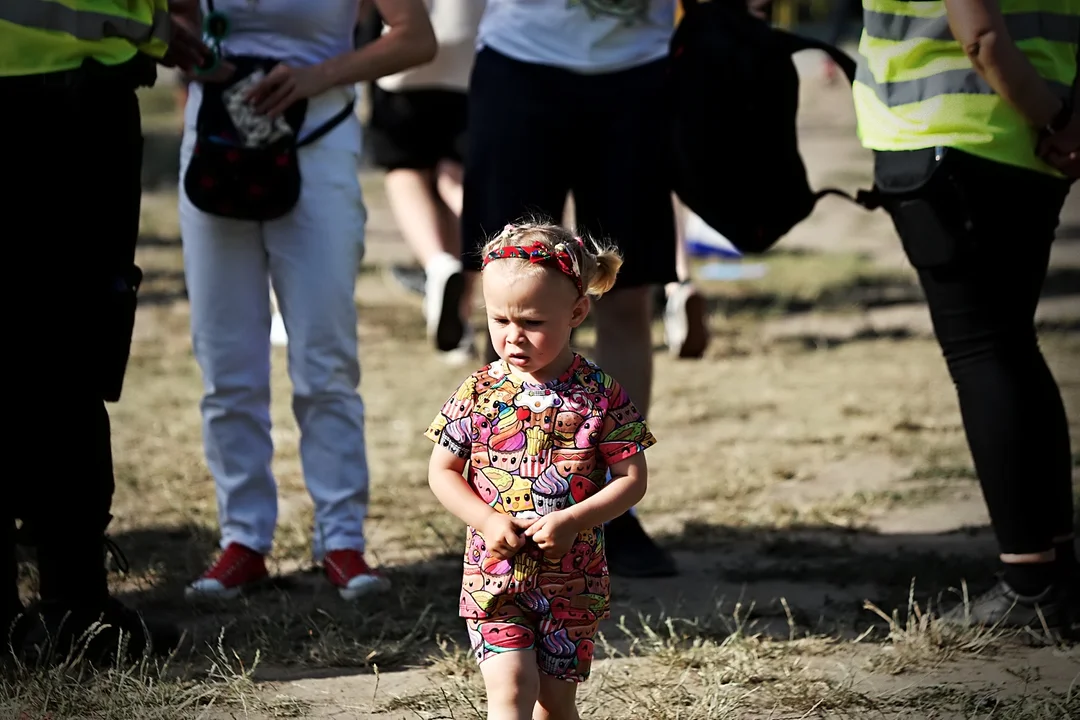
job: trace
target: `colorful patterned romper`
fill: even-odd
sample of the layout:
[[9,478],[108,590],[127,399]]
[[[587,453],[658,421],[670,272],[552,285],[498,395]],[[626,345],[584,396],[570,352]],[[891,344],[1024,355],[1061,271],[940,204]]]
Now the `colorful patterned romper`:
[[[597,493],[604,484],[608,467],[651,447],[656,441],[622,386],[592,363],[576,354],[570,367],[559,378],[540,386],[511,376],[503,360],[482,368],[467,379],[443,407],[424,435],[469,462],[466,474],[470,488],[496,511],[519,517],[536,517],[562,510]],[[599,621],[609,616],[610,593],[602,525],[580,533],[568,554],[561,558],[547,558],[533,541],[507,562],[488,557],[485,541],[475,528],[468,527],[459,615],[467,620],[472,649],[479,663],[497,652],[535,649],[540,670],[559,679],[580,682],[588,677],[593,656],[593,638]]]

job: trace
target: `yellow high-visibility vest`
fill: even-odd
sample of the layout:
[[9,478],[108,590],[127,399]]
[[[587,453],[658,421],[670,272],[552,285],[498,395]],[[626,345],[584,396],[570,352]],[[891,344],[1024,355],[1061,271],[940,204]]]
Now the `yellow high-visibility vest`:
[[[1038,132],[978,75],[960,43],[951,36],[943,0],[863,0],[864,27],[859,48],[860,57],[853,92],[859,135],[865,148],[883,151],[916,150],[941,146],[958,149],[992,161],[1055,175],[1060,175],[1035,154]],[[1080,42],[1080,0],[998,0],[1010,38],[1061,98],[1069,97],[1077,72],[1077,49]]]
[[109,66],[124,63],[141,51],[155,58],[162,58],[167,50],[169,27],[168,0],[0,0],[0,76],[24,76],[69,70],[79,67],[85,59],[91,58]]

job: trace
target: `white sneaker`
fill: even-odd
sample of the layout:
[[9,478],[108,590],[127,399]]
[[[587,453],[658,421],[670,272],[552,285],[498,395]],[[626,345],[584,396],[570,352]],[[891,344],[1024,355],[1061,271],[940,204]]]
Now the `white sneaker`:
[[270,332],[270,341],[273,346],[283,347],[288,345],[288,337],[282,315],[277,311],[273,314]]
[[465,278],[460,260],[444,252],[431,260],[425,268],[425,281],[424,312],[428,337],[435,341],[436,348],[444,352],[455,350],[461,345],[465,331],[465,324],[459,311],[465,288]]
[[670,354],[680,358],[701,358],[708,344],[708,330],[706,321],[704,299],[690,283],[681,283],[667,296],[664,318],[665,341]]

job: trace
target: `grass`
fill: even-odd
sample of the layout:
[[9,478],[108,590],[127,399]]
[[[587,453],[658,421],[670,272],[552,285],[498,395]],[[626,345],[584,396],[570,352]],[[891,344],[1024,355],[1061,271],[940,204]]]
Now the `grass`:
[[147,659],[129,665],[122,662],[103,667],[92,667],[75,653],[59,662],[30,667],[14,662],[8,663],[0,677],[0,714],[21,720],[51,720],[70,717],[90,717],[108,720],[137,717],[152,720],[171,720],[175,718],[211,718],[219,708],[263,713],[266,717],[303,717],[306,711],[304,703],[288,698],[264,699],[256,693],[252,677],[259,660],[258,652],[248,664],[237,653],[226,650],[220,641],[209,647],[201,670],[174,666],[170,660],[157,662]]
[[[936,345],[925,334],[859,335],[844,343],[788,342],[770,335],[771,324],[818,315],[838,318],[920,298],[910,275],[857,252],[789,252],[782,247],[762,260],[769,270],[760,280],[705,284],[715,339],[702,362],[676,362],[658,352],[650,423],[661,441],[650,451],[651,489],[640,510],[649,529],[675,551],[684,573],[671,581],[615,580],[613,617],[602,625],[594,678],[581,689],[583,717],[670,720],[786,718],[947,718],[1015,720],[1077,716],[1078,651],[1003,631],[952,630],[937,619],[948,589],[990,577],[994,553],[950,381]],[[182,600],[182,588],[215,554],[217,518],[212,481],[204,464],[199,410],[202,383],[191,350],[174,186],[145,194],[138,261],[147,274],[124,398],[111,408],[117,484],[111,533],[129,555],[130,571],[111,575],[113,589],[128,603],[182,624],[191,642],[169,660],[91,670],[79,662],[32,668],[7,663],[0,672],[0,717],[24,720],[244,717],[483,718],[483,687],[454,604],[460,580],[461,527],[430,497],[425,474],[429,444],[419,435],[464,371],[443,365],[425,346],[418,302],[395,289],[382,272],[388,263],[403,259],[377,175],[362,179],[374,229],[356,291],[372,492],[367,530],[370,560],[383,567],[396,590],[389,596],[352,605],[339,599],[309,559],[313,511],[304,486],[284,350],[275,349],[272,360],[274,470],[279,489],[279,521],[270,563],[274,581],[267,589],[233,604],[191,606]],[[1052,329],[1041,340],[1073,419],[1080,404],[1080,335]],[[167,82],[140,94],[145,116],[162,163],[174,155],[177,120]],[[24,597],[36,591],[32,562],[20,567]],[[146,171],[155,178],[175,178],[167,165]],[[827,228],[836,217],[813,217],[813,227]],[[1072,424],[1073,444],[1080,448],[1080,426]],[[588,350],[591,332],[577,339]]]

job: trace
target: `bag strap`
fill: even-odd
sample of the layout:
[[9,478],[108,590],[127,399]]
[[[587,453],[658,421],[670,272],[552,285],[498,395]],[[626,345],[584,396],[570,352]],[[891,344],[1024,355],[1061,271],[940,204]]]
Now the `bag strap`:
[[789,48],[791,53],[809,49],[815,49],[826,53],[843,71],[849,82],[854,82],[856,71],[856,62],[850,55],[831,44],[788,32],[774,27],[772,32]]
[[858,190],[854,196],[846,191],[836,188],[827,187],[817,191],[813,196],[815,203],[822,198],[829,195],[834,195],[845,199],[867,210],[871,211],[881,207],[881,203],[880,194],[876,187],[869,190]]
[[[791,54],[804,50],[813,49],[825,52],[843,71],[849,82],[854,82],[857,66],[856,61],[846,53],[833,45],[825,42],[788,32],[777,28],[772,28],[774,35],[784,44]],[[867,210],[875,210],[881,206],[880,194],[876,187],[869,190],[858,190],[854,196],[844,190],[828,187],[817,191],[814,195],[815,203],[823,197],[830,195],[841,197]]]
[[355,99],[353,99],[336,114],[295,144],[297,149],[312,143],[321,138],[340,124],[353,114],[355,106]]

